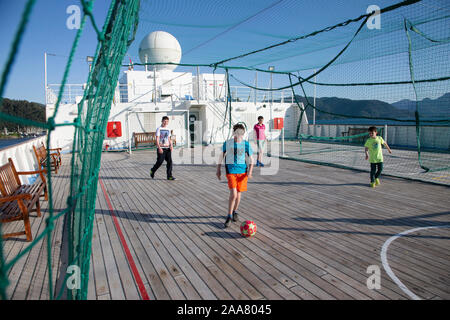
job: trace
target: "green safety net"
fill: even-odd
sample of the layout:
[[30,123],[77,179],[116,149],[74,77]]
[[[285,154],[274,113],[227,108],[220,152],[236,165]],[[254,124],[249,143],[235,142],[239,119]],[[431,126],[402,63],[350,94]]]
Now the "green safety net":
[[[155,30],[164,30],[176,36],[189,30],[192,37],[183,35],[183,57],[178,66],[182,71],[199,65],[205,73],[224,72],[228,84],[241,86],[255,92],[235,93],[229,91],[222,125],[223,137],[227,137],[232,124],[240,119],[232,119],[233,102],[252,101],[267,105],[271,102],[293,102],[299,109],[295,131],[287,132],[287,139],[299,139],[299,135],[334,134],[329,138],[340,138],[343,132],[372,125],[384,128],[387,124],[386,133],[392,145],[403,150],[412,150],[417,161],[409,167],[411,173],[419,170],[430,172],[449,169],[450,133],[450,65],[448,61],[450,45],[450,2],[441,0],[382,1],[378,3],[380,15],[370,9],[371,1],[266,1],[250,2],[232,1],[228,2],[212,1],[206,8],[204,2],[188,3],[173,0],[164,2],[143,2],[139,38]],[[336,24],[324,27],[319,20],[307,16],[309,10],[325,7],[336,17]],[[342,12],[349,13],[352,7],[367,8],[366,14],[339,17]],[[329,164],[337,160],[333,154],[329,154],[320,161]],[[321,131],[320,126],[335,126]],[[302,154],[295,154],[296,158],[303,159]],[[269,71],[269,66],[275,66],[275,70]],[[136,53],[139,43],[134,43]],[[130,65],[128,58],[123,65]],[[144,65],[134,62],[134,66]],[[269,83],[277,83],[273,88]],[[286,90],[292,92],[286,96]],[[196,20],[190,19],[195,14]]]
[[[49,299],[58,299],[64,296],[68,299],[87,299],[93,222],[95,207],[97,185],[104,134],[121,66],[121,62],[134,38],[137,29],[140,0],[112,0],[103,28],[98,27],[92,13],[93,1],[80,0],[84,14],[71,51],[64,74],[62,85],[55,107],[55,114],[45,123],[33,123],[31,124],[48,130],[47,145],[49,145],[52,130],[58,125],[71,125],[75,127],[75,133],[72,151],[70,195],[67,199],[67,209],[55,214],[52,205],[53,201],[52,178],[49,155],[47,161],[49,204],[49,215],[46,220],[47,228],[35,238],[33,242],[12,259],[6,263],[0,236],[0,297],[7,300],[8,273],[15,264],[40,241],[47,238],[48,278]],[[89,75],[83,97],[78,106],[78,116],[72,124],[56,124],[54,118],[58,111],[72,60],[87,19],[92,23],[98,38],[98,43],[92,69]],[[67,266],[70,271],[75,266],[80,277],[78,285],[66,292],[67,286],[62,285],[59,292],[53,292],[54,288],[52,270],[52,253],[51,242],[55,221],[64,217],[66,221],[66,231],[68,235],[69,248]],[[24,11],[21,22],[10,53],[9,60],[3,74],[0,93],[2,93],[29,16],[35,1],[29,0]],[[1,113],[3,119],[30,126],[30,121]],[[72,274],[67,273],[65,280]]]
[[[54,291],[50,241],[48,241],[48,285],[50,298],[87,299],[92,231],[97,184],[104,134],[121,66],[143,68],[137,57],[139,42],[132,42],[156,30],[163,30],[177,37],[183,33],[183,55],[177,71],[191,72],[195,66],[202,72],[225,75],[226,87],[222,104],[209,105],[214,115],[223,119],[223,125],[212,130],[226,140],[234,123],[242,123],[249,129],[254,124],[236,118],[233,108],[236,102],[253,102],[264,107],[271,102],[286,102],[294,109],[295,129],[286,133],[286,141],[294,143],[294,148],[284,150],[288,157],[310,162],[355,168],[360,165],[368,127],[374,125],[396,151],[397,160],[394,171],[407,170],[437,171],[449,169],[450,87],[450,3],[446,0],[378,1],[381,16],[379,29],[375,10],[365,11],[374,1],[364,0],[340,0],[331,2],[327,0],[190,1],[176,0],[153,1],[145,0],[112,0],[103,29],[99,29],[92,14],[93,1],[81,0],[84,15],[70,54],[55,109],[55,116],[58,111],[77,44],[88,19],[98,34],[98,46],[82,101],[78,105],[78,116],[73,123],[55,123],[53,116],[44,124],[13,116],[0,111],[0,118],[12,122],[41,127],[48,130],[48,143],[54,127],[70,124],[76,128],[72,152],[70,194],[67,200],[67,209],[55,214],[52,208],[51,170],[48,170],[49,196],[49,213],[46,230],[16,257],[7,261],[1,249],[0,254],[0,298],[7,299],[8,275],[13,265],[30,250],[35,243],[51,237],[55,219],[66,218],[69,246],[68,266],[75,265],[81,269],[81,289]],[[0,92],[1,98],[35,0],[28,0],[1,79]],[[327,15],[327,27],[319,16],[308,16],[309,11]],[[249,89],[243,93],[231,89],[235,84]]]

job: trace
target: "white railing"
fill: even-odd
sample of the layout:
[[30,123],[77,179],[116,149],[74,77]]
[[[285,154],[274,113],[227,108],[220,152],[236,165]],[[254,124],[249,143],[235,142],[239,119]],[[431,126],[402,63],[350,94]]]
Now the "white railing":
[[[114,103],[143,102],[158,102],[170,100],[175,101],[191,100],[208,101],[225,101],[227,93],[226,87],[217,85],[211,87],[209,83],[205,82],[200,85],[198,92],[194,90],[192,82],[183,85],[169,86],[160,86],[156,88],[156,95],[154,88],[148,85],[132,85],[120,84],[116,87],[116,91],[114,97]],[[243,102],[264,103],[268,104],[272,103],[289,103],[293,102],[293,98],[292,91],[287,89],[282,91],[258,91],[254,89],[243,86],[230,86],[231,102]],[[61,104],[75,104],[77,97],[82,97],[84,93],[85,84],[66,84],[61,99]],[[61,84],[49,84],[47,87],[47,103],[52,104],[56,103],[61,87]]]
[[[85,86],[84,84],[66,84],[62,96],[61,100],[61,104],[74,104],[76,100],[75,100],[77,96],[83,96],[84,92]],[[47,96],[47,104],[56,104],[58,96],[61,88],[61,84],[48,84],[46,92]]]

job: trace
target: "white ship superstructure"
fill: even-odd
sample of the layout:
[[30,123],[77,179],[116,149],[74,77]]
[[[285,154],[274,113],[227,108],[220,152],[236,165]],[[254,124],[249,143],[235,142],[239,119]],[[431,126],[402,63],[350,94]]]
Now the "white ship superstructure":
[[[223,70],[212,73],[199,73],[199,68],[193,68],[192,72],[175,72],[176,65],[149,65],[143,70],[130,69],[123,72],[119,78],[110,113],[109,120],[117,130],[118,136],[112,137],[106,133],[104,144],[110,149],[126,149],[131,150],[134,146],[133,133],[148,132],[155,132],[163,116],[169,116],[170,124],[178,146],[189,146],[193,144],[213,144],[225,141],[229,135],[230,120],[227,102],[231,103],[231,123],[245,122],[252,140],[252,129],[260,115],[264,117],[269,139],[278,139],[282,133],[285,137],[294,137],[300,113],[298,106],[294,103],[291,90],[268,92],[257,91],[246,87],[230,86],[231,96],[227,97],[227,81]],[[164,32],[158,31],[150,34],[142,40],[139,54],[142,62],[171,62],[178,63],[181,56],[175,43],[176,39]],[[77,115],[77,105],[82,99],[84,84],[67,84],[61,104],[55,119],[55,123],[71,123]],[[52,145],[58,145],[69,151],[72,147],[74,129],[70,125],[56,128],[52,136]],[[47,117],[53,115],[59,85],[47,85]],[[273,118],[284,118],[284,132],[274,129]],[[302,121],[307,121],[305,114]]]

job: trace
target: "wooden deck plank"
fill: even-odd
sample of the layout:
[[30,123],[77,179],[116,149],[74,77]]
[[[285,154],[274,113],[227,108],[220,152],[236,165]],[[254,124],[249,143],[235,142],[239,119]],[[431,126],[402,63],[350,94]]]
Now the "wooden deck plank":
[[[58,296],[60,288],[57,284],[58,279],[63,279],[65,276],[65,271],[67,267],[65,264],[62,266],[61,256],[62,252],[64,220],[64,216],[62,216],[55,220],[54,221],[54,228],[52,234],[51,254],[52,268],[51,267],[52,273],[53,293],[54,297]],[[51,185],[54,189],[53,206],[53,216],[54,216],[66,208],[66,201],[65,196],[69,191],[69,184],[65,183],[65,176],[70,174],[70,166],[65,166],[60,169],[59,174],[51,177],[57,181]],[[40,271],[45,271],[41,277],[45,279],[40,293],[40,296],[35,299],[49,299],[48,280],[48,267],[46,263]],[[46,210],[42,212],[44,214],[44,220],[49,218],[49,206],[49,202],[44,202],[44,206]],[[44,255],[47,256],[47,249]]]
[[[309,278],[314,279],[314,283],[321,280],[316,277],[315,279],[313,274],[307,270],[303,268],[302,269],[302,265],[297,265],[294,270],[298,270],[301,274],[301,275],[297,273],[292,277],[297,279],[309,274]],[[268,233],[265,235],[268,237],[264,238],[264,242],[270,244],[271,246],[275,246],[276,244],[276,240],[271,243],[272,242],[268,239],[272,237],[272,234]],[[279,268],[280,267],[286,271],[286,270],[282,264],[277,264]],[[333,287],[328,287],[328,292],[333,291]],[[255,252],[259,249],[255,248],[251,248],[252,252]],[[325,274],[327,272],[323,271],[324,272],[319,275],[321,276]],[[341,293],[337,293],[336,292],[337,296],[339,296],[343,293],[339,292]],[[262,224],[262,229],[266,230],[266,228]],[[285,250],[288,248],[281,248],[281,250],[279,251]],[[265,255],[266,257],[269,255]],[[274,239],[277,240],[279,239]]]
[[[319,220],[318,218],[317,220]],[[305,221],[307,221],[306,219]]]
[[[201,201],[204,202],[204,200]],[[317,281],[317,280],[316,279],[316,281]]]
[[[254,293],[255,295],[255,290],[251,288],[249,288],[247,292],[249,293],[247,294],[253,294],[253,295],[255,299]],[[217,261],[220,261],[220,258],[216,257],[216,254],[218,253],[214,253],[213,259],[217,259]],[[137,202],[142,201],[141,199],[136,199]],[[157,210],[160,210],[159,206],[158,208],[155,209],[157,209],[156,212],[160,212],[158,211]],[[240,280],[241,283],[244,281]],[[234,274],[234,272],[231,273]],[[148,208],[147,211],[148,213]],[[244,288],[245,290],[245,285]]]
[[[147,258],[145,256],[140,259],[145,263],[150,261],[155,267],[155,272],[147,274],[147,278],[151,280],[151,283],[156,284],[154,288],[158,289],[159,286],[160,290],[154,292],[158,296],[165,297],[168,293],[172,299],[184,299],[185,297],[179,288],[172,274],[171,274],[161,258],[160,255],[156,249],[160,246],[159,242],[153,242],[146,232],[144,228],[140,226],[139,221],[145,220],[140,212],[141,216],[132,214],[138,210],[137,206],[138,202],[134,201],[128,203],[129,212],[116,212],[117,216],[121,218],[125,218],[124,221],[131,221],[133,230],[137,233],[140,240],[145,248],[147,248],[146,252]],[[164,284],[165,288],[158,285],[159,279]],[[148,266],[152,264],[144,264]]]
[[116,237],[115,233],[109,235],[105,220],[108,215],[108,209],[104,208],[106,204],[102,204],[103,200],[103,197],[98,197],[97,200],[96,210],[102,214],[98,217],[96,216],[97,224],[101,246],[103,251],[105,270],[107,276],[108,282],[108,292],[113,300],[121,300],[125,299],[125,294],[122,288],[119,271],[115,259],[114,254],[110,240],[110,238]]
[[[162,233],[159,233],[160,238],[167,238],[172,240],[174,245],[181,251],[179,252],[183,252],[187,251],[187,249],[184,245],[182,241],[178,240],[176,234],[172,233],[172,231],[163,224],[160,224],[161,230],[162,228]],[[200,261],[196,261],[193,263],[191,260],[190,262],[196,270],[202,269],[199,263],[195,263]],[[207,290],[202,293],[205,295],[209,295],[209,299],[215,298],[215,296],[210,294],[212,293],[210,292],[209,291],[209,287]],[[190,271],[194,271],[192,270],[187,270],[192,274],[196,275],[197,273],[198,272],[193,273]],[[170,248],[168,249],[173,252],[174,247]],[[200,288],[201,286],[204,290],[204,285],[200,283]],[[187,260],[185,264],[183,261],[180,265],[186,265]],[[186,285],[184,282],[181,284]],[[177,257],[180,259],[181,257],[182,256]],[[120,177],[117,178],[120,180]],[[210,279],[213,281],[211,277]],[[207,274],[206,277],[208,276]]]
[[[175,181],[165,181],[164,165],[152,181],[148,172],[155,159],[155,151],[140,151],[129,155],[125,153],[104,153],[100,175],[106,188],[125,239],[150,299],[359,299],[410,299],[383,271],[380,255],[381,248],[387,239],[404,231],[416,228],[449,224],[449,206],[448,187],[383,176],[381,185],[374,189],[367,188],[368,173],[284,160],[279,160],[280,170],[276,175],[260,175],[260,168],[255,168],[254,178],[249,181],[249,191],[244,194],[239,211],[241,219],[254,219],[259,227],[255,238],[245,239],[239,235],[239,223],[223,231],[228,197],[227,180],[217,181],[214,166],[203,164],[174,166]],[[450,299],[450,245],[450,230],[445,228],[423,230],[398,238],[389,246],[388,261],[393,271],[406,286],[423,299]],[[88,299],[140,299],[135,280],[128,265],[103,193],[99,185],[93,234]],[[11,283],[7,291],[13,299],[47,299],[48,293],[46,244],[43,240],[9,271]],[[64,276],[63,221],[62,217],[56,223],[52,238],[52,271],[54,284]],[[63,166],[60,174],[54,176],[55,211],[63,208],[67,197],[70,166]],[[381,290],[368,290],[366,267],[377,264],[382,269]],[[3,244],[7,261],[27,246],[26,242],[9,239]],[[33,236],[45,228],[45,219],[32,219]],[[5,230],[23,227],[18,223],[5,224]]]
[[[182,277],[181,271],[180,271],[178,266],[181,266],[180,270],[184,268],[183,265],[186,265],[186,261],[176,252],[178,251],[175,245],[174,245],[168,240],[166,235],[163,230],[159,229],[154,229],[155,233],[159,238],[162,244],[172,256],[177,263],[172,263],[169,270],[179,284],[184,287],[186,292],[189,293],[189,297],[197,298],[196,290],[190,286],[189,281]],[[117,205],[117,197],[113,197],[111,200],[114,205]],[[191,271],[193,270],[189,270],[194,277],[197,274]],[[123,185],[119,185],[115,187],[125,187],[127,187]]]
[[[189,197],[185,197],[188,198],[193,198],[191,197],[187,196]],[[187,207],[188,206],[183,206],[183,208]],[[178,198],[182,198],[183,197],[178,197]],[[175,201],[176,199],[176,198],[174,199]]]
[[[242,253],[251,256],[254,263],[259,261],[260,265],[262,265],[267,272],[269,267],[270,271],[277,270],[270,267],[272,267],[270,264],[267,264],[267,260],[257,259],[259,258],[253,254],[257,252],[256,251],[260,252],[259,248],[250,245],[250,247],[242,247],[242,244],[238,242],[234,242],[231,247],[238,249]],[[288,276],[279,273],[279,281],[285,285],[291,286],[289,284],[291,281]],[[291,278],[304,279],[298,273],[294,273]],[[237,236],[233,236],[233,238],[240,239],[240,235]],[[236,256],[235,251],[231,250],[232,255]],[[207,201],[204,199],[202,199],[202,202]],[[213,231],[206,231],[210,233]],[[222,232],[218,232],[219,235]],[[223,218],[221,222],[223,223]],[[269,273],[273,275],[272,272]],[[275,273],[277,272],[279,271],[275,271]]]
[[[10,277],[16,279],[15,283],[16,287],[12,287],[8,288],[10,293],[9,295],[14,299],[39,299],[42,292],[48,281],[45,277],[47,273],[47,251],[46,242],[43,241],[36,244],[25,257],[20,260],[13,268],[12,275],[17,274],[16,272],[20,272],[20,278]],[[48,202],[41,200],[41,217],[39,218],[35,212],[30,214],[30,220],[33,237],[34,239],[43,232],[46,227],[45,219],[48,215]],[[31,243],[23,242],[21,238],[19,242],[14,244],[15,250],[10,251],[10,257],[17,254],[23,249],[27,248]],[[59,243],[55,236],[56,232],[52,232],[52,248],[58,250]],[[60,181],[57,179],[55,186],[60,185]],[[56,221],[55,230],[58,230],[58,221]],[[57,197],[54,200],[55,204],[59,201]],[[58,262],[54,260],[56,266]],[[23,228],[23,221],[22,224],[21,228]],[[20,242],[24,243],[21,246]],[[57,192],[54,194],[57,196]]]
[[[154,290],[153,297],[155,293],[159,299],[169,299],[169,296],[165,288],[163,283],[158,275],[146,253],[146,249],[143,245],[141,240],[143,235],[137,231],[141,230],[139,224],[135,226],[130,223],[131,218],[123,213],[130,210],[127,206],[128,204],[126,198],[119,201],[121,204],[120,211],[114,211],[121,224],[122,232],[127,236],[126,240],[132,254],[137,268],[137,272],[141,275],[146,275],[142,279],[144,287],[149,286],[149,282],[150,282],[152,290]],[[123,199],[125,192],[123,192],[117,196]],[[152,296],[148,291],[147,293],[151,296]]]
[[107,276],[105,266],[103,252],[100,241],[98,226],[98,221],[99,217],[96,214],[94,221],[93,229],[92,248],[92,258],[90,267],[93,271],[94,277],[89,279],[91,283],[95,281],[95,296],[97,297],[104,296],[109,294],[109,288]]
[[123,248],[114,224],[113,218],[110,214],[109,208],[106,203],[106,200],[103,194],[102,188],[98,187],[97,190],[97,198],[103,213],[103,220],[105,224],[110,243],[113,256],[111,259],[115,262],[120,281],[120,283],[110,283],[110,289],[112,296],[118,291],[123,290],[126,299],[133,300],[140,299],[140,295],[137,286],[137,284],[134,278],[128,262]]
[[[272,294],[275,293],[271,290],[270,289],[269,294],[271,294],[273,298],[279,298],[279,296],[275,295]],[[232,250],[232,251],[228,253],[230,253],[235,256],[239,254],[237,252]],[[191,206],[187,205],[180,204],[180,207],[183,207],[185,210],[188,206],[189,207]],[[185,196],[183,197],[177,197],[180,198],[184,198],[182,199],[190,198],[189,196]],[[241,263],[242,261],[241,259],[244,257],[241,257],[236,260],[239,260]],[[183,216],[186,218],[188,218],[188,215]],[[226,250],[224,247],[221,249]],[[210,230],[215,230],[213,229],[207,229]],[[174,200],[177,200],[175,197]],[[228,245],[226,242],[225,245]],[[183,217],[182,215],[180,218]],[[236,248],[235,246],[232,247]],[[194,215],[196,214],[195,212]],[[258,281],[257,279],[256,282]],[[204,224],[203,225],[204,227]]]
[[[312,239],[308,239],[308,243],[312,243],[310,242],[313,241],[317,240],[317,245],[321,246],[325,246],[323,247],[319,247],[315,246],[314,249],[317,252],[326,252],[328,251],[327,247],[332,247],[331,251],[332,250],[329,254],[330,255],[334,254],[339,253],[339,249],[336,253],[337,248],[335,247],[340,245],[335,241],[328,241],[324,242],[323,240],[327,240],[322,238],[320,239],[310,238]],[[353,257],[347,255],[343,257],[347,259],[352,258]],[[343,246],[343,251],[347,250],[348,252],[348,248],[344,247]],[[360,269],[363,270],[363,268]]]

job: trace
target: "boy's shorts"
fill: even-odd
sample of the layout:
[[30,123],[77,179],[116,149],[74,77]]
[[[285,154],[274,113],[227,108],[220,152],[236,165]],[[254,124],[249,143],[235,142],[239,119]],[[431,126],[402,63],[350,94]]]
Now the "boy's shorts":
[[260,152],[265,152],[266,144],[266,140],[257,140],[257,150],[258,154]]
[[231,189],[236,188],[238,192],[242,192],[247,191],[247,182],[248,178],[247,173],[243,173],[241,174],[228,174],[226,175],[228,182],[229,189]]

